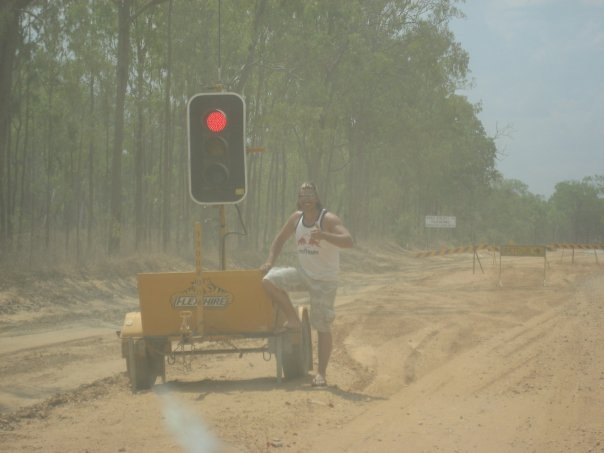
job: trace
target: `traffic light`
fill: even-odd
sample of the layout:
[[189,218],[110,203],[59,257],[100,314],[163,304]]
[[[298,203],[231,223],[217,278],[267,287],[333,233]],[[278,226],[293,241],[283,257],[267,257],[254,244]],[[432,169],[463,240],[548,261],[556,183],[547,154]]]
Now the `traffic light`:
[[240,95],[233,93],[206,93],[193,95],[188,104],[188,134],[190,195],[194,201],[201,204],[233,204],[242,201],[247,192],[245,149],[245,104]]

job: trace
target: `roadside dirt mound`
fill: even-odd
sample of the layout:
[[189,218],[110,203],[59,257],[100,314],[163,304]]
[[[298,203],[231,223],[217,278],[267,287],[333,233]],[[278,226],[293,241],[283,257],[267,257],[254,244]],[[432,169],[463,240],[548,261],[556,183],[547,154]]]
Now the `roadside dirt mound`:
[[135,309],[137,305],[136,276],[137,272],[150,272],[164,270],[182,270],[192,268],[183,261],[162,255],[147,255],[134,257],[102,261],[79,268],[67,265],[58,265],[49,270],[39,268],[35,271],[27,271],[16,269],[4,269],[0,289],[0,335],[7,332],[17,332],[22,333],[48,329],[55,329],[72,325],[78,322],[87,322],[91,325],[114,324],[117,320],[122,318],[125,304]]

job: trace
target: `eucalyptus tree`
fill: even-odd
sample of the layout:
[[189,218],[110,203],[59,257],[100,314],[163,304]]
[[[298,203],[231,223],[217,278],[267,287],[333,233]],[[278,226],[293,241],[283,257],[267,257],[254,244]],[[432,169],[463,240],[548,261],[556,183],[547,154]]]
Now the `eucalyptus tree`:
[[[86,252],[95,254],[95,245],[101,242],[101,238],[106,229],[96,227],[105,225],[106,214],[97,210],[97,206],[107,206],[106,196],[108,184],[98,184],[107,178],[101,178],[101,171],[107,172],[109,145],[107,140],[103,148],[101,124],[108,128],[108,119],[102,120],[99,105],[110,93],[102,88],[113,84],[114,78],[113,65],[111,65],[113,36],[113,12],[110,3],[89,0],[66,3],[64,18],[65,24],[65,37],[71,56],[72,75],[70,91],[73,97],[79,97],[79,104],[69,109],[70,114],[74,114],[79,136],[78,167],[75,191],[76,197],[75,204],[76,256],[80,257],[80,228],[86,226]],[[103,154],[105,158],[105,167],[103,170]]]
[[602,186],[598,184],[599,177],[587,177],[580,181],[566,181],[556,184],[554,193],[550,199],[551,210],[557,214],[557,220],[559,227],[555,240],[560,242],[564,241],[578,243],[601,242],[604,238],[604,201],[602,197]]
[[12,97],[14,61],[19,48],[22,43],[22,31],[21,22],[25,7],[31,4],[33,0],[7,0],[0,3],[0,59],[1,63],[0,68],[0,250],[4,249],[10,239],[8,204],[10,198],[11,176],[8,160],[9,143],[8,139],[15,100]]
[[64,45],[64,25],[61,19],[63,8],[62,3],[53,3],[42,8],[40,12],[41,23],[40,36],[35,53],[36,62],[45,69],[40,71],[40,103],[38,107],[38,114],[43,114],[40,123],[40,130],[44,132],[38,145],[39,154],[44,157],[44,187],[37,187],[39,193],[44,193],[44,199],[42,205],[43,216],[40,223],[44,226],[44,244],[46,249],[50,249],[56,217],[59,213],[58,209],[53,209],[57,204],[55,200],[62,199],[64,186],[60,182],[63,161],[65,154],[56,152],[64,143],[66,128],[66,123],[62,121],[63,107],[64,81],[63,66],[69,57],[67,50]]
[[173,136],[172,105],[172,66],[173,62],[172,53],[173,43],[172,32],[173,0],[168,0],[165,24],[165,57],[164,106],[163,122],[164,128],[163,157],[162,180],[162,248],[164,252],[168,251],[169,244],[171,233],[172,204],[173,168]]
[[349,156],[347,186],[347,210],[352,227],[362,235],[372,231],[380,235],[392,231],[388,226],[399,222],[401,213],[418,207],[431,192],[424,186],[430,183],[429,171],[441,171],[445,147],[450,145],[443,133],[448,123],[441,119],[455,88],[464,82],[467,69],[467,56],[453,40],[445,25],[447,21],[457,11],[447,2],[401,2],[387,3],[373,2],[362,6],[360,13],[361,22],[354,27],[359,33],[350,35],[352,51],[347,63],[347,73],[357,75],[340,81],[341,97],[347,110],[346,140]]
[[149,8],[158,5],[166,0],[148,0],[144,2],[139,2],[135,0],[112,0],[117,9],[118,23],[117,30],[118,34],[117,49],[116,80],[114,133],[111,174],[111,194],[108,250],[111,255],[119,251],[122,234],[122,158],[124,138],[124,119],[127,85],[128,85],[131,56],[131,47],[130,36],[132,23]]

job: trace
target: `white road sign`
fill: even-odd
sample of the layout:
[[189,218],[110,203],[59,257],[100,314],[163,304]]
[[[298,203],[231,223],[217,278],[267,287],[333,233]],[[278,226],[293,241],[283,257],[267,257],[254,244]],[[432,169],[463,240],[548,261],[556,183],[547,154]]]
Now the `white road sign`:
[[456,228],[456,216],[425,216],[425,228]]

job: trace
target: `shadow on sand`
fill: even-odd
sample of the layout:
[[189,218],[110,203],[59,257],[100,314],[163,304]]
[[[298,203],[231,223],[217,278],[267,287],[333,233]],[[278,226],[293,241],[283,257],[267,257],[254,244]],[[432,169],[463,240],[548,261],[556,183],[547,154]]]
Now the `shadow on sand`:
[[328,385],[324,387],[313,387],[311,383],[312,377],[311,375],[294,379],[284,380],[279,384],[274,377],[263,377],[248,379],[230,380],[205,379],[198,381],[183,381],[175,380],[154,386],[153,391],[159,394],[170,393],[198,393],[200,400],[213,393],[224,394],[246,392],[267,392],[279,390],[290,392],[297,391],[329,393],[336,397],[346,400],[358,402],[367,402],[387,399],[341,389],[336,385]]

